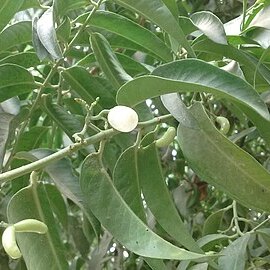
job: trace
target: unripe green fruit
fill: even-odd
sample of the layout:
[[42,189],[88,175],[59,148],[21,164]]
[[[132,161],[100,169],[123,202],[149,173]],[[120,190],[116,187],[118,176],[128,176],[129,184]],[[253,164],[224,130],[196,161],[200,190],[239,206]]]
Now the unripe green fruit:
[[176,129],[173,127],[169,127],[165,133],[164,133],[162,137],[157,140],[156,141],[156,146],[159,147],[159,148],[168,146],[171,142],[172,143],[176,135]]
[[116,106],[110,110],[108,114],[108,121],[111,126],[115,129],[122,132],[129,132],[136,128],[136,127],[138,123],[138,116],[136,112],[132,108],[125,106]]
[[216,117],[216,122],[220,125],[220,129],[219,129],[222,134],[226,135],[228,132],[230,128],[230,124],[227,118],[221,116],[217,116],[219,117]]
[[48,228],[46,224],[38,220],[34,219],[27,219],[20,221],[15,224],[14,223],[14,227],[16,232],[32,232],[41,234],[45,234],[48,230]]
[[5,251],[12,259],[17,259],[21,257],[22,256],[18,246],[16,242],[15,229],[14,225],[10,225],[12,226],[8,226],[4,231],[2,237],[2,244]]

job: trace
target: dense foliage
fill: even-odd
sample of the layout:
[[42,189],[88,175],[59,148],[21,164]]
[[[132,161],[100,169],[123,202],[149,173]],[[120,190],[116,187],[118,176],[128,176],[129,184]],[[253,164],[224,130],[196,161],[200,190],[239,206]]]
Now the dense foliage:
[[151,269],[155,270],[172,269],[218,269],[223,270],[270,269],[270,159],[269,155],[270,135],[270,60],[269,55],[270,1],[204,0],[136,0],[56,0],[52,1],[24,0],[2,0],[0,11],[0,205],[2,244],[0,248],[0,269],[56,270],[79,269]]

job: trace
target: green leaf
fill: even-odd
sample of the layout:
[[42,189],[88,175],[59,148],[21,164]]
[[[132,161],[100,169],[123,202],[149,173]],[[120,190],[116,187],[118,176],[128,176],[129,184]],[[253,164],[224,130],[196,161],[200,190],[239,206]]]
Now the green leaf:
[[224,209],[221,209],[213,213],[206,219],[204,223],[202,235],[204,236],[207,235],[217,233],[220,228],[221,223],[224,215]]
[[56,31],[54,25],[53,12],[53,8],[49,8],[37,21],[37,26],[36,24],[38,37],[40,41],[44,47],[54,60],[55,59],[61,59],[62,55],[60,47],[57,40]]
[[129,250],[141,256],[164,259],[193,260],[201,258],[207,260],[209,257],[205,255],[189,252],[175,246],[161,238],[151,231],[132,211],[124,201],[119,193],[113,185],[112,181],[100,162],[100,157],[96,154],[90,154],[85,160],[82,166],[80,179],[81,189],[84,195],[85,201],[95,215],[106,229],[111,232],[116,239]]
[[[121,36],[143,47],[148,50],[161,59],[165,61],[172,61],[172,56],[171,51],[154,33],[125,17],[111,12],[105,11],[99,11],[94,14],[89,23],[91,27],[92,26],[98,29],[103,29]],[[75,22],[84,22],[88,14],[84,14],[78,18]]]
[[7,212],[8,216],[8,223],[15,223],[21,220],[31,218],[39,220],[43,222],[47,225],[49,230],[46,234],[42,235],[34,233],[17,233],[16,236],[17,240],[28,270],[45,270],[49,269],[56,270],[68,270],[68,264],[65,258],[64,253],[65,249],[58,233],[58,229],[56,225],[54,217],[50,207],[46,192],[42,184],[29,186],[21,190],[14,195],[9,203]]
[[45,95],[45,93],[42,97],[42,108],[59,127],[72,139],[73,134],[81,131],[83,127],[83,123],[77,119],[74,115],[70,114],[62,107],[57,104],[52,103],[52,97],[49,95]]
[[24,2],[20,8],[21,11],[26,9],[33,8],[39,8],[41,7],[39,1],[37,0],[24,0]]
[[109,43],[108,42],[101,34],[97,33],[92,33],[90,39],[92,48],[95,55],[95,57],[99,64],[102,70],[107,78],[116,89],[117,89],[124,83],[132,79],[132,77],[127,74],[123,69],[123,68],[111,48]]
[[49,53],[40,40],[38,35],[37,28],[38,18],[36,17],[34,17],[32,25],[32,40],[33,46],[40,61],[42,61],[47,58],[48,59],[52,58],[51,57],[50,53]]
[[149,98],[172,92],[205,91],[230,99],[235,102],[242,104],[255,111],[267,120],[270,119],[268,111],[265,105],[255,90],[247,83],[243,80],[212,65],[199,60],[189,59],[174,62],[160,66],[152,72],[152,76],[142,76],[131,81],[120,88],[117,95],[117,103],[133,106]]
[[10,139],[10,135],[12,131],[15,131],[15,127],[12,128],[12,121],[19,112],[20,110],[20,105],[16,103],[15,99],[11,99],[4,102],[0,103],[0,171],[2,170],[2,166],[6,150],[7,144],[8,144]]
[[190,19],[191,19],[194,25],[208,37],[208,38],[217,43],[227,45],[227,43],[226,34],[222,23],[218,17],[212,13],[208,11],[200,11],[202,12],[197,12],[191,15]]
[[124,200],[135,214],[143,221],[146,222],[144,210],[142,203],[141,195],[141,191],[139,183],[138,175],[137,158],[137,146],[132,146],[124,151],[120,156],[115,166],[113,173],[113,181],[114,185]]
[[32,38],[32,23],[29,21],[21,21],[5,28],[0,34],[0,51],[5,51],[15,46],[29,42]]
[[[127,72],[128,73],[133,76],[140,74],[147,74],[154,69],[150,66],[144,65],[143,64],[138,62],[132,58],[122,53],[119,53],[115,52],[115,54],[120,63]],[[97,61],[96,63],[95,55],[90,53],[75,64],[77,65],[75,66],[79,66],[87,68],[98,65]]]
[[81,8],[85,7],[85,6],[90,4],[88,0],[75,0],[77,1],[71,0],[55,0],[53,1],[53,5],[54,11],[56,16],[59,17],[64,15],[70,11]]
[[190,91],[207,92],[218,95],[220,97],[225,98],[236,104],[254,123],[258,128],[261,134],[268,143],[270,143],[270,120],[269,113],[265,104],[258,94],[247,82],[236,76],[211,65],[200,60],[190,59],[186,59],[163,65],[154,70],[151,76],[143,76],[135,79],[127,83],[120,88],[117,95],[117,102],[124,105],[133,106],[149,98],[155,97],[164,94],[175,92],[186,92]]
[[246,234],[237,239],[224,249],[224,251],[220,254],[225,255],[220,257],[218,261],[219,267],[218,269],[223,270],[245,270],[246,258],[246,251],[247,245],[251,235],[250,233],[246,233]]
[[99,110],[106,109],[110,108],[116,105],[112,87],[108,81],[102,78],[92,76],[87,70],[81,67],[73,67],[65,70],[61,74],[65,80],[77,94],[89,104],[95,101],[97,97],[100,97],[100,101],[98,102],[97,107]]
[[65,16],[62,23],[59,26],[56,31],[57,35],[62,42],[64,43],[68,43],[71,32],[71,23],[69,17]]
[[32,76],[27,70],[17,65],[11,64],[4,64],[0,65],[0,102],[1,102],[10,98],[14,96],[20,95],[24,93],[30,92],[32,89],[36,88],[33,77]]
[[196,51],[205,52],[212,54],[214,53],[234,60],[245,66],[251,73],[253,75],[251,79],[251,84],[253,79],[255,70],[257,70],[260,75],[269,83],[270,83],[270,72],[269,68],[262,63],[258,64],[259,60],[245,52],[230,45],[225,45],[214,43],[213,41],[206,39],[205,39],[198,42],[197,42],[193,45],[193,49]]
[[[178,133],[178,138],[181,149],[190,166],[199,177],[220,189],[231,197],[247,207],[266,211],[270,210],[268,200],[270,193],[270,174],[251,156],[230,141],[219,132],[213,125],[203,109],[201,104],[196,103],[189,111],[175,94],[172,95],[163,97],[163,102],[165,106],[176,118],[179,122]],[[173,104],[169,100],[174,100]],[[169,108],[173,108],[174,112]]]
[[16,13],[20,9],[23,4],[25,0],[9,1],[11,0],[2,0],[0,10],[0,32],[2,31],[5,26],[6,26]]
[[19,65],[25,68],[35,67],[35,66],[39,65],[40,62],[36,54],[37,53],[29,52],[23,52],[12,55],[10,55],[0,60],[0,65],[7,63]]
[[49,201],[52,209],[58,220],[65,229],[67,229],[68,223],[68,218],[67,205],[64,199],[59,191],[55,185],[50,184],[46,184],[45,187],[48,198]]
[[202,252],[195,241],[190,234],[187,228],[181,219],[173,202],[171,194],[169,192],[162,174],[161,167],[156,148],[155,143],[153,143],[144,149],[138,152],[138,173],[140,182],[146,203],[155,217],[158,223],[162,226],[165,231],[169,234],[179,243],[188,249],[197,252],[201,253]]
[[146,1],[140,0],[136,1],[130,0],[115,0],[115,2],[125,7],[141,14],[163,29],[166,32],[185,48],[190,56],[195,57],[195,54],[187,40],[186,41],[185,35],[182,29],[179,25],[177,21],[164,3],[160,0],[152,0]]

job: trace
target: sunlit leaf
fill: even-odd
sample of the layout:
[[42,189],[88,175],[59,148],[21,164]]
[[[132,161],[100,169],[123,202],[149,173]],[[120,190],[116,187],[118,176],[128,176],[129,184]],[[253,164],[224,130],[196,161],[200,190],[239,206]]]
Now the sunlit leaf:
[[195,26],[210,39],[217,43],[223,44],[227,44],[226,34],[222,23],[219,18],[212,13],[207,11],[202,11],[192,14],[191,17],[190,17]]

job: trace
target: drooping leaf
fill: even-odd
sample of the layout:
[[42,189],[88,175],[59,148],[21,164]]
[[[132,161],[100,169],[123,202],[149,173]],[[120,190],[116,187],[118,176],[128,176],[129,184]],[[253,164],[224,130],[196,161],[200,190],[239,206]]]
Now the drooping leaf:
[[23,4],[25,0],[10,1],[8,0],[3,0],[1,1],[0,16],[0,32],[2,31],[5,26],[6,26],[16,13],[20,9]]
[[35,184],[22,189],[14,195],[9,203],[7,213],[9,223],[15,223],[22,220],[31,218],[39,220],[43,222],[47,225],[49,230],[46,234],[26,233],[17,233],[16,236],[17,240],[28,270],[45,270],[49,269],[66,270],[68,269],[68,264],[64,254],[65,248],[60,238],[53,214],[47,196],[46,192],[42,184]]
[[29,21],[22,21],[11,25],[4,29],[0,34],[0,51],[5,51],[15,46],[29,42],[32,38],[32,23]]
[[109,43],[108,42],[101,34],[97,33],[93,33],[92,35],[91,33],[91,44],[95,57],[99,64],[102,70],[107,78],[116,89],[117,89],[124,83],[132,79],[123,69],[120,63],[111,48]]
[[[118,53],[116,52],[115,54],[120,63],[127,72],[129,75],[134,76],[140,74],[146,74],[150,73],[153,69],[152,67],[147,65],[143,65],[143,64],[138,62],[132,58],[122,53]],[[86,68],[89,67],[98,65],[95,58],[94,54],[89,54],[76,63],[76,66],[81,66]]]
[[164,3],[160,0],[151,0],[147,1],[139,0],[135,2],[132,0],[115,0],[115,2],[125,7],[141,14],[159,26],[172,37],[187,50],[191,57],[195,57],[194,51],[193,51],[185,37],[184,33],[182,29],[179,25],[177,21]]
[[131,209],[141,220],[145,222],[145,215],[141,197],[141,191],[139,183],[138,175],[137,158],[137,146],[132,146],[124,151],[120,156],[115,166],[113,173],[113,181],[114,185],[122,197]]
[[[144,149],[138,152],[138,173],[140,182],[146,203],[155,217],[158,223],[163,227],[165,231],[172,236],[175,240],[186,248],[195,252],[202,252],[190,234],[187,228],[184,224],[180,217],[174,204],[171,196],[169,192],[162,174],[160,162],[158,157],[156,147],[154,142]],[[151,173],[148,173],[150,169]]]
[[193,260],[201,258],[208,259],[206,255],[189,252],[175,246],[161,238],[154,233],[136,216],[124,201],[117,190],[113,185],[112,181],[100,162],[100,157],[96,154],[90,154],[85,160],[82,166],[80,181],[81,189],[84,195],[84,200],[105,228],[122,244],[131,251],[142,256],[156,258],[165,259]]
[[[172,61],[172,55],[170,50],[154,33],[125,17],[118,14],[106,11],[97,11],[89,22],[90,26],[92,26],[99,29],[100,28],[110,32],[114,33],[134,42],[152,52],[152,53],[165,61]],[[87,15],[88,14],[84,14],[78,18],[75,22],[84,22]]]
[[54,59],[61,59],[62,55],[60,47],[57,40],[56,31],[54,25],[53,10],[54,9],[50,8],[37,20],[37,31],[38,37],[40,41],[47,51],[51,56]]
[[20,95],[29,92],[36,87],[32,75],[25,69],[17,65],[11,64],[4,64],[0,65],[0,102],[4,101],[12,97]]
[[200,11],[202,12],[197,12],[193,14],[192,14],[190,18],[195,26],[204,34],[210,39],[217,43],[222,44],[227,44],[226,34],[222,23],[219,18],[212,13],[208,11]]
[[42,109],[51,117],[54,122],[56,122],[59,127],[71,138],[74,133],[81,131],[83,127],[83,123],[77,119],[74,115],[70,114],[62,107],[57,104],[52,103],[52,97],[49,95],[43,95],[42,98]]
[[39,59],[42,61],[45,59],[51,59],[51,55],[50,54],[44,46],[40,40],[39,36],[38,35],[37,28],[38,18],[36,17],[34,17],[32,25],[32,40],[33,46]]
[[[7,100],[1,103],[0,104],[0,172],[2,169],[2,167],[6,149],[7,145],[9,142],[10,135],[12,131],[12,121],[17,114],[19,113],[20,109],[20,105],[14,101],[14,97],[13,99]],[[14,132],[15,128],[13,128]]]
[[244,113],[251,119],[258,128],[261,134],[268,143],[270,143],[270,117],[266,106],[258,94],[247,82],[236,76],[222,70],[202,61],[193,59],[187,59],[174,62],[160,66],[152,72],[152,76],[143,76],[135,79],[127,83],[120,88],[117,95],[117,103],[133,106],[147,99],[168,93],[176,92],[199,91],[206,91],[227,99],[239,106]]
[[95,101],[98,96],[100,99],[96,107],[100,110],[104,109],[108,109],[116,105],[115,100],[113,93],[112,86],[106,80],[101,78],[92,76],[87,70],[81,67],[74,67],[67,69],[61,73],[66,82],[71,86],[73,91],[74,91],[83,99],[89,104]]
[[[230,141],[225,137],[216,129],[207,116],[201,105],[197,102],[189,111],[175,94],[171,94],[161,97],[165,106],[179,122],[178,133],[178,138],[182,151],[190,166],[199,177],[220,189],[231,197],[247,207],[260,210],[269,211],[268,197],[270,192],[270,174],[251,156]],[[255,197],[259,199],[254,200]]]
[[240,237],[234,241],[228,246],[224,250],[221,254],[224,255],[219,258],[218,262],[219,268],[217,269],[224,270],[243,270],[247,268],[245,268],[246,262],[246,251],[247,245],[251,235],[250,233],[246,233],[246,234]]
[[68,216],[67,205],[64,199],[59,191],[55,185],[49,184],[47,184],[43,186],[45,186],[46,192],[48,196],[48,200],[50,201],[50,206],[51,204],[52,209],[58,220],[65,229],[67,229],[68,223]]

